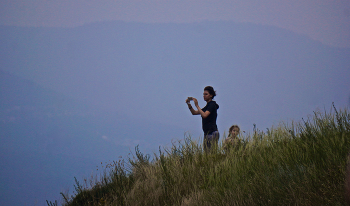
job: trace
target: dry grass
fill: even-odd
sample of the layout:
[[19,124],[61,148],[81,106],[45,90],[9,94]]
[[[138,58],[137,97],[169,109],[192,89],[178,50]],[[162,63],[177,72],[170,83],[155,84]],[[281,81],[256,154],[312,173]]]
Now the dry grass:
[[[346,205],[345,189],[350,187],[349,177],[345,182],[347,159],[350,148],[350,116],[346,109],[338,112],[335,108],[329,113],[315,112],[313,117],[298,123],[284,124],[271,128],[265,132],[254,129],[253,133],[242,137],[242,145],[228,151],[223,149],[221,144],[216,147],[209,153],[203,152],[202,146],[188,136],[184,140],[173,144],[172,148],[165,148],[154,155],[152,161],[149,156],[142,154],[136,146],[135,158],[115,165],[113,169],[92,187],[81,187],[78,182],[76,188],[77,194],[69,199],[65,194],[66,201],[63,205],[191,205],[335,205]],[[350,194],[348,189],[346,194]]]

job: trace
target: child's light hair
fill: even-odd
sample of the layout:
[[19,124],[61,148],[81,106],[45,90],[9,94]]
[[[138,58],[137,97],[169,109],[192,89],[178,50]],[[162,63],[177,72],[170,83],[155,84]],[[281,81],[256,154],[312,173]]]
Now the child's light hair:
[[232,130],[235,128],[239,129],[238,130],[238,134],[240,131],[240,127],[237,125],[232,125],[229,129],[229,134],[231,134]]

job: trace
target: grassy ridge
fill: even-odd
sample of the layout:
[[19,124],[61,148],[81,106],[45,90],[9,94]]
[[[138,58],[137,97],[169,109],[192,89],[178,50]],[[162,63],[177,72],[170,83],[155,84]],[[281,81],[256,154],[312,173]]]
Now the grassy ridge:
[[[142,154],[137,147],[135,157],[127,161],[121,160],[112,164],[112,169],[101,178],[101,180],[92,182],[88,185],[82,186],[76,181],[76,191],[73,196],[63,195],[65,201],[64,205],[346,205],[345,188],[345,178],[348,155],[350,148],[350,115],[346,109],[338,112],[335,108],[329,113],[316,112],[310,119],[288,125],[281,125],[269,129],[265,132],[254,130],[253,134],[248,134],[240,137],[243,139],[240,145],[229,150],[224,150],[221,144],[209,153],[204,153],[201,145],[187,137],[183,140],[173,144],[171,148],[162,149],[150,161],[150,156]],[[48,205],[57,205],[57,203],[48,202]]]

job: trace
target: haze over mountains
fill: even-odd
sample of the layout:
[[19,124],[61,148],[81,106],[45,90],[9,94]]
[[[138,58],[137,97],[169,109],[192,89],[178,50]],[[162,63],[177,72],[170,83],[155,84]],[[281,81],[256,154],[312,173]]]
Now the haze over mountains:
[[[49,89],[45,89],[30,81],[0,71],[1,98],[0,119],[1,143],[0,147],[1,163],[0,177],[2,185],[1,196],[1,205],[31,205],[35,202],[39,205],[43,205],[46,199],[51,200],[58,199],[60,192],[64,192],[73,186],[75,176],[80,180],[84,177],[89,177],[92,173],[96,175],[102,167],[121,156],[125,158],[128,153],[133,150],[136,145],[140,144],[140,148],[147,149],[151,152],[150,148],[157,143],[159,147],[164,141],[157,140],[154,133],[164,136],[168,134],[157,129],[160,125],[151,125],[147,122],[142,124],[137,121],[132,121],[126,117],[117,113],[109,114],[103,111],[97,111],[81,102],[74,100]],[[176,133],[175,128],[165,128],[169,132]],[[21,193],[21,198],[17,197]]]
[[[350,49],[328,47],[305,36],[278,28],[251,24],[239,24],[228,22],[207,22],[188,24],[154,24],[111,22],[102,22],[74,28],[28,28],[0,26],[0,80],[1,168],[1,205],[30,204],[36,200],[41,203],[59,196],[59,192],[72,185],[74,176],[89,175],[100,162],[105,162],[126,154],[138,144],[148,152],[157,150],[159,145],[171,144],[172,139],[181,139],[185,131],[190,131],[196,139],[201,133],[201,121],[199,117],[192,117],[184,103],[187,96],[194,96],[200,100],[200,106],[206,106],[201,97],[203,88],[208,85],[214,86],[218,93],[216,100],[220,106],[218,120],[219,129],[222,134],[230,125],[238,123],[243,130],[249,130],[254,122],[263,129],[282,120],[299,120],[318,108],[328,110],[333,102],[339,107],[349,106],[350,84]],[[20,199],[17,194],[26,194]]]
[[[88,25],[69,29],[47,28],[27,28],[1,27],[1,60],[3,70],[30,80],[66,95],[83,100],[108,111],[118,111],[127,115],[147,120],[150,116],[156,122],[165,122],[172,125],[176,122],[192,123],[183,117],[187,109],[180,113],[164,112],[169,108],[175,108],[187,96],[201,96],[203,86],[212,85],[218,90],[218,100],[230,107],[240,108],[245,104],[255,114],[261,116],[272,115],[279,119],[278,114],[286,110],[298,111],[301,106],[307,110],[296,114],[298,118],[318,106],[323,108],[323,101],[328,104],[333,101],[343,104],[349,93],[346,79],[349,75],[349,49],[342,49],[325,46],[306,37],[279,28],[248,24],[236,24],[228,22],[206,22],[194,24],[152,24],[109,22]],[[242,114],[240,118],[245,125],[250,125],[253,119]],[[227,119],[232,117],[231,108],[225,112]],[[256,101],[267,103],[263,106],[256,107]],[[342,88],[342,91],[333,92],[334,88]],[[138,115],[141,109],[143,115]],[[237,92],[233,96],[232,91]]]

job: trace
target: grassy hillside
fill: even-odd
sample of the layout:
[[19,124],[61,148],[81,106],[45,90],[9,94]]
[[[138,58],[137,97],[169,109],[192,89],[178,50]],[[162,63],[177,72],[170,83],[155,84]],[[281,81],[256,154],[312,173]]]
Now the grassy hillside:
[[[143,155],[136,146],[135,157],[127,160],[120,160],[108,165],[102,178],[98,180],[85,180],[82,184],[76,179],[75,192],[72,196],[62,194],[64,201],[63,205],[71,206],[76,205],[346,205],[345,185],[347,160],[350,149],[350,113],[346,110],[338,111],[334,108],[331,112],[314,112],[314,115],[307,120],[303,120],[298,123],[284,124],[271,128],[264,132],[255,129],[252,134],[241,134],[241,144],[227,151],[220,144],[209,153],[204,153],[200,141],[195,141],[188,137],[183,140],[173,144],[171,148],[160,148],[159,154],[154,154],[152,161],[149,155]],[[48,202],[48,205],[57,205],[57,203]]]

